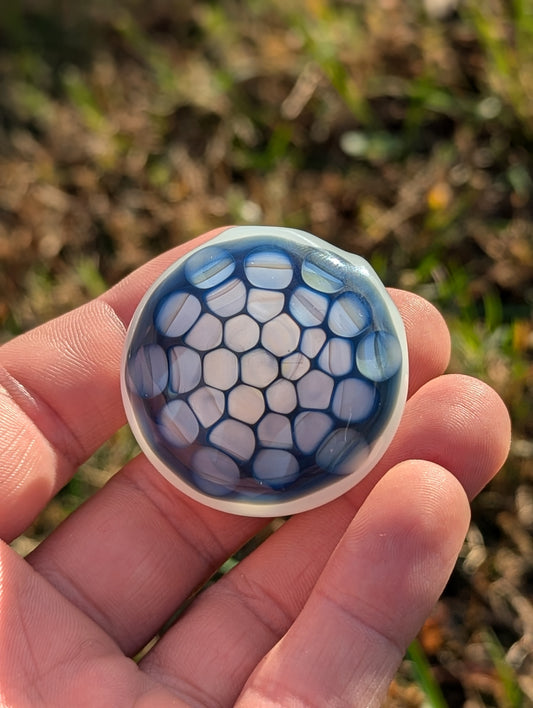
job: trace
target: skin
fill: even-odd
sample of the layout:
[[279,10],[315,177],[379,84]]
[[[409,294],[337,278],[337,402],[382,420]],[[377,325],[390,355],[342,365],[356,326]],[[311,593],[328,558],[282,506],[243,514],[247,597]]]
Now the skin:
[[130,658],[153,637],[166,620],[231,554],[264,526],[266,520],[234,516],[211,510],[181,495],[140,454],[23,560],[6,544],[25,529],[86,458],[126,421],[119,393],[119,365],[127,325],[144,291],[166,266],[218,232],[211,232],[153,260],[93,302],[8,342],[0,351],[0,531],[0,623],[5,651],[0,652],[0,704],[10,706],[231,706],[379,706],[407,647],[438,599],[457,559],[469,522],[469,500],[482,489],[504,463],[510,443],[510,420],[501,399],[483,383],[465,376],[445,375],[451,344],[443,319],[429,303],[407,292],[390,291],[406,324],[410,361],[410,395],[396,439],[372,473],[349,493],[323,507],[295,516],[223,579],[202,593],[138,665]]

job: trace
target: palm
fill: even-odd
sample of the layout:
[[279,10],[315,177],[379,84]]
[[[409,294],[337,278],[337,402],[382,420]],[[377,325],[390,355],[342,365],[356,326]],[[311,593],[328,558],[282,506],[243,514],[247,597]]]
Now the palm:
[[[292,518],[264,544],[224,578],[203,593],[137,666],[130,658],[153,637],[170,616],[241,545],[264,525],[264,520],[232,516],[202,507],[177,492],[139,455],[24,561],[3,544],[0,559],[0,608],[5,650],[0,656],[0,696],[6,705],[229,705],[238,704],[359,705],[379,703],[410,639],[414,636],[444,586],[461,545],[468,523],[467,496],[477,494],[502,464],[508,449],[509,423],[500,399],[480,382],[465,377],[442,376],[449,354],[448,334],[439,315],[421,299],[398,291],[392,293],[406,323],[410,353],[410,400],[393,445],[368,479],[347,495],[319,509]],[[124,423],[118,381],[124,326],[149,282],[177,256],[177,251],[157,258],[97,301],[5,345],[0,358],[5,369],[0,409],[2,495],[0,513],[1,536],[8,541],[21,532],[87,456]]]

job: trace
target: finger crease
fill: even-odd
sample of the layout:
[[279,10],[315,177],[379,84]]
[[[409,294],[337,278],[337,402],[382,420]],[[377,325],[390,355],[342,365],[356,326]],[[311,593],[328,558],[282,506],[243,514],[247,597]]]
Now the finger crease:
[[[191,511],[186,499],[176,498],[171,510],[167,509],[170,500],[160,493],[158,489],[151,484],[145,484],[138,475],[130,474],[126,468],[123,479],[137,492],[143,495],[155,509],[159,517],[165,521],[182,544],[193,552],[195,557],[200,556],[205,565],[214,570],[227,557],[228,553],[223,547],[220,542],[201,518],[195,515],[194,524],[188,522],[180,512],[184,509]],[[201,522],[203,535],[209,537],[198,545],[199,535],[197,526]],[[188,528],[194,529],[195,536],[194,541],[182,532]]]
[[[13,402],[39,432],[44,440],[48,442],[59,456],[72,467],[76,468],[85,457],[85,448],[81,441],[72,429],[51,403],[46,400],[11,374],[3,367],[1,367],[2,379],[2,386]],[[38,420],[42,416],[51,422],[50,429],[54,433],[48,435]],[[59,433],[55,432],[59,429]]]
[[401,658],[405,652],[405,647],[400,644],[392,633],[388,633],[378,628],[371,623],[365,620],[351,607],[341,603],[331,595],[328,591],[324,590],[317,586],[314,591],[320,600],[328,604],[339,614],[348,620],[350,624],[362,629],[366,632],[377,636],[386,642]]
[[[244,605],[249,614],[263,627],[273,634],[276,640],[285,632],[294,619],[293,614],[285,608],[274,594],[268,591],[266,587],[255,581],[237,568],[226,576],[227,584],[223,581],[220,585],[220,590],[238,601],[239,605]],[[231,578],[236,573],[239,577]]]

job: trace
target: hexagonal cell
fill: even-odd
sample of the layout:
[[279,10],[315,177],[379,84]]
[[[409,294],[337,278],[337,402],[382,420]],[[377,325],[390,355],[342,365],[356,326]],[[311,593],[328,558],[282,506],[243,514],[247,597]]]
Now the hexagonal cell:
[[226,282],[214,289],[206,295],[206,302],[211,311],[222,317],[228,317],[236,314],[242,310],[245,304],[247,295],[246,287],[240,279],[235,278]]
[[300,352],[294,352],[281,360],[281,370],[282,376],[292,381],[297,380],[303,376],[310,368],[310,361],[305,355]]
[[206,351],[216,347],[222,342],[222,326],[220,321],[215,317],[208,313],[204,313],[187,335],[185,339],[185,343],[192,348],[202,351]]
[[255,447],[255,437],[253,431],[246,425],[236,420],[228,419],[219,423],[211,432],[209,436],[210,443],[242,462],[249,460],[253,454]]
[[258,421],[264,412],[265,406],[263,395],[261,391],[256,388],[246,385],[239,385],[230,391],[228,397],[228,413],[233,417],[243,422],[252,424]]
[[290,453],[284,450],[269,449],[260,451],[253,464],[253,471],[255,478],[273,488],[277,488],[282,487],[296,480],[299,474],[299,466],[295,457]]
[[241,380],[245,383],[258,388],[263,388],[269,385],[278,375],[278,362],[270,353],[263,349],[259,348],[241,355]]
[[277,356],[283,356],[289,354],[297,348],[300,336],[300,327],[285,312],[265,324],[262,329],[261,342],[263,346]]
[[187,347],[180,346],[176,346],[169,349],[168,353],[170,370],[170,377],[169,382],[171,390],[176,393],[184,393],[190,391],[196,387],[200,381],[202,372],[201,360],[197,352]]
[[344,375],[352,372],[354,367],[353,346],[352,341],[342,338],[332,338],[327,342],[322,351],[318,360],[319,367],[327,373],[337,376]]
[[361,464],[367,459],[370,449],[366,441],[360,433],[352,429],[343,427],[335,430],[329,435],[319,449],[316,455],[316,461],[322,468],[331,474],[344,475],[352,473]]
[[203,366],[204,380],[206,384],[222,390],[226,390],[232,387],[237,381],[239,371],[238,360],[234,353],[226,349],[220,348],[206,354],[203,360]]
[[322,323],[326,315],[329,304],[328,297],[304,287],[298,287],[291,296],[289,303],[289,309],[292,315],[299,323],[305,327],[313,327]]
[[266,391],[266,396],[267,402],[271,410],[278,413],[289,413],[296,407],[297,403],[296,389],[290,381],[282,379],[273,382]]
[[247,309],[250,315],[259,322],[263,323],[271,319],[280,313],[284,306],[285,298],[284,293],[277,291],[252,288],[248,294]]
[[179,337],[188,331],[193,325],[199,317],[201,310],[201,305],[199,300],[194,296],[188,293],[179,291],[168,295],[163,298],[158,305],[154,320],[157,330],[162,334],[169,337]]
[[306,355],[311,358],[313,358],[318,354],[326,339],[326,332],[319,328],[308,328],[303,331],[300,347],[300,350]]
[[356,353],[356,361],[360,372],[369,379],[376,382],[381,382],[389,379],[399,370],[402,360],[402,354],[400,344],[398,340],[394,335],[384,331],[375,331],[367,335],[359,342]]
[[344,285],[342,280],[334,274],[339,272],[340,268],[346,269],[350,265],[341,260],[337,255],[327,251],[316,250],[311,252],[304,258],[301,269],[302,277],[306,284],[324,293],[334,293],[340,291]]
[[168,442],[177,447],[184,447],[189,445],[197,438],[199,431],[198,422],[192,411],[186,402],[180,399],[176,399],[164,405],[160,412],[158,422],[160,431],[163,436]]
[[224,326],[224,342],[226,346],[234,351],[239,352],[247,351],[256,345],[259,339],[260,330],[256,321],[247,315],[244,314],[228,319]]
[[196,287],[202,289],[207,289],[215,286],[221,283],[229,277],[233,272],[235,268],[235,262],[233,257],[226,249],[215,246],[207,246],[199,250],[188,257],[185,263],[185,276],[189,282]]
[[167,358],[165,351],[158,344],[150,344],[139,348],[128,364],[129,368],[128,370],[134,387],[139,396],[146,398],[151,398],[161,394],[167,385],[169,374]]
[[330,404],[331,394],[334,383],[331,377],[320,371],[312,370],[297,382],[297,390],[299,402],[303,408],[318,409],[326,409]]
[[333,399],[332,406],[333,413],[341,420],[352,422],[359,422],[368,418],[372,413],[375,407],[377,400],[377,391],[375,385],[367,380],[350,378],[339,381],[337,385]]
[[327,414],[315,411],[304,411],[296,416],[294,423],[294,436],[296,444],[301,451],[305,454],[310,454],[319,446],[327,435],[332,430],[334,424],[332,418]]
[[223,392],[217,389],[208,386],[204,386],[193,392],[188,398],[188,402],[202,426],[206,428],[214,424],[223,415],[225,408],[225,396]]
[[251,284],[257,287],[262,288],[279,290],[288,286],[293,278],[293,269],[290,259],[285,253],[280,250],[274,249],[264,249],[260,248],[253,251],[245,258],[244,265],[245,274]]
[[330,309],[328,320],[328,324],[331,330],[337,335],[347,337],[354,337],[368,327],[371,321],[371,312],[367,301],[362,296],[349,292],[341,295],[334,301]]
[[236,463],[227,455],[219,450],[213,448],[201,447],[194,454],[191,465],[192,467],[194,480],[198,487],[206,493],[216,496],[223,496],[233,491],[239,482],[239,469]]
[[260,444],[266,447],[285,448],[292,448],[292,436],[290,422],[287,417],[273,413],[268,413],[258,425],[257,434]]

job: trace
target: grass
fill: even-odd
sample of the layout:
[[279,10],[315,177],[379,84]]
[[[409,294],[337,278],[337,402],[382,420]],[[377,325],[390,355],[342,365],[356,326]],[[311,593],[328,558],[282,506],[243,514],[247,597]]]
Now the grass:
[[439,685],[434,676],[430,665],[426,655],[419,641],[415,639],[408,648],[407,653],[407,659],[412,663],[414,677],[417,683],[425,695],[425,699],[430,708],[446,708],[447,704]]
[[[472,530],[446,592],[392,685],[389,705],[428,705],[434,681],[448,705],[512,706],[533,701],[530,623],[532,562],[521,540],[533,531],[533,421],[531,414],[533,379],[533,242],[531,224],[533,190],[533,6],[525,0],[463,0],[440,15],[435,2],[347,2],[259,0],[183,3],[165,0],[149,4],[125,0],[112,4],[97,0],[84,6],[22,0],[3,10],[0,26],[0,318],[3,340],[90,299],[156,253],[220,224],[261,222],[300,227],[368,258],[388,285],[410,289],[432,300],[445,315],[453,336],[452,370],[479,376],[497,389],[510,408],[514,429],[513,451],[504,470],[474,504]],[[21,550],[33,546],[99,487],[136,449],[126,429],[96,454],[19,542]]]

